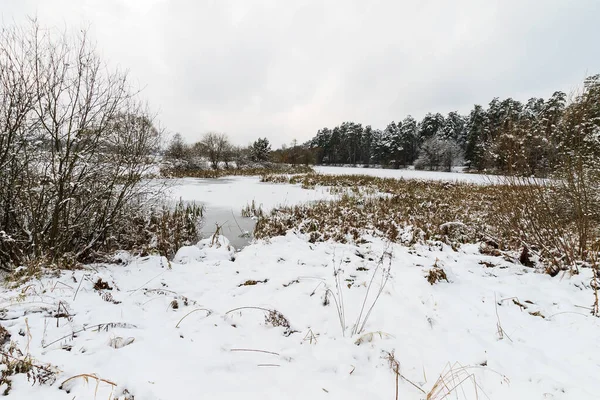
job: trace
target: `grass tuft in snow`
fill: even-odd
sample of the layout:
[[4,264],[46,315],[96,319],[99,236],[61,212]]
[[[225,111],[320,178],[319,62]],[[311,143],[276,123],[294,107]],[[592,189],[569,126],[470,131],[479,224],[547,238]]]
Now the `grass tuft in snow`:
[[438,265],[438,261],[437,259],[434,265],[428,272],[426,278],[428,282],[432,285],[433,285],[444,280],[449,283],[446,273],[443,268],[439,267]]
[[259,307],[255,307],[247,306],[245,307],[240,307],[227,311],[225,315],[238,311],[247,310],[247,309],[254,310],[259,310],[265,312],[265,323],[274,327],[284,327],[284,336],[289,336],[294,333],[299,332],[292,329],[289,321],[282,313],[275,309],[270,309]]
[[243,208],[242,207],[241,213],[242,217],[249,218],[254,217],[259,218],[264,216],[264,212],[262,208],[262,205],[257,205],[254,199],[252,202],[248,204]]
[[67,379],[63,381],[59,387],[59,389],[64,390],[69,394],[72,388],[72,387],[76,382],[78,380],[83,380],[87,384],[91,381],[95,381],[95,393],[97,393],[98,389],[102,383],[111,386],[111,393],[110,398],[112,398],[112,392],[117,385],[117,384],[107,379],[101,378],[94,374],[78,374]]
[[[7,346],[6,343],[0,353],[1,357],[0,362],[0,386],[3,390],[3,395],[9,395],[12,388],[12,377],[19,374],[26,374],[27,380],[33,384],[46,384],[51,385],[56,381],[56,377],[59,372],[58,369],[50,365],[38,364],[27,351],[23,352],[17,348],[15,343],[11,342]],[[0,334],[7,331],[3,328],[1,328]]]

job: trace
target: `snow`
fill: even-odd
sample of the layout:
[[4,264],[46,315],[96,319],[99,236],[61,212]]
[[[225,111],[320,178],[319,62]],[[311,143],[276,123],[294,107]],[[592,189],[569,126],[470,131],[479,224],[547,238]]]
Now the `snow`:
[[452,182],[456,181],[479,184],[485,184],[497,182],[499,178],[497,176],[456,172],[430,171],[410,169],[390,169],[374,168],[348,167],[314,166],[315,172],[330,175],[363,175],[374,176],[384,178],[432,180],[450,181]]
[[[10,398],[58,400],[119,398],[125,388],[137,399],[298,399],[395,399],[395,378],[384,356],[392,350],[400,365],[400,374],[428,393],[445,367],[455,365],[456,381],[467,378],[451,398],[530,399],[593,399],[600,390],[599,343],[597,337],[600,321],[576,306],[591,304],[590,271],[584,269],[580,275],[553,278],[496,257],[481,255],[477,245],[464,245],[458,252],[444,245],[405,247],[368,236],[365,244],[310,243],[290,232],[286,236],[254,243],[235,254],[224,237],[181,249],[171,264],[157,256],[136,258],[122,254],[123,265],[96,265],[41,278],[2,292],[2,322],[20,349],[28,348],[37,363],[51,363],[61,370],[55,385],[31,385],[22,374],[14,377]],[[383,253],[391,253],[391,275],[371,313],[362,335],[350,333],[362,307],[371,277],[376,274],[363,317],[378,292],[382,270],[388,266],[389,256],[376,268]],[[346,324],[341,328],[333,295],[329,295],[329,305],[323,306],[327,286],[336,295],[334,270],[342,269],[340,277]],[[265,312],[255,309],[232,310],[241,307],[260,307],[279,310],[290,322],[291,335],[283,326],[275,327],[265,321]],[[404,379],[399,380],[399,399],[423,399],[427,396]],[[431,286],[424,277],[433,264],[445,269],[449,280]],[[83,373],[94,374],[118,385],[73,379],[65,385],[69,393],[58,388],[67,378]],[[69,312],[71,319],[53,317],[61,306]],[[98,278],[113,289],[94,290]],[[94,325],[120,323],[98,331]],[[504,333],[501,339],[498,333],[499,323]],[[256,285],[242,285],[251,279]],[[175,299],[179,308],[170,307]],[[529,314],[538,312],[546,318]]]
[[303,189],[300,185],[278,184],[260,182],[260,177],[254,176],[241,176],[213,179],[186,178],[169,180],[169,190],[168,194],[171,198],[186,201],[194,201],[205,204],[209,209],[213,207],[231,210],[238,212],[254,200],[257,206],[260,205],[264,211],[268,211],[277,206],[294,205],[314,201],[335,199],[334,195],[330,194],[328,188],[322,187],[314,189]]
[[[387,358],[392,351],[399,365],[398,398],[411,400],[440,399],[453,387],[452,399],[594,399],[600,391],[600,343],[597,337],[600,321],[583,308],[593,304],[590,269],[582,269],[580,275],[549,276],[500,257],[481,254],[478,244],[464,245],[456,251],[441,243],[408,247],[367,236],[364,244],[308,243],[307,238],[290,232],[285,236],[254,242],[237,252],[225,236],[203,239],[198,244],[181,248],[170,262],[158,256],[138,258],[123,253],[118,256],[119,265],[88,265],[82,269],[46,275],[14,286],[8,283],[0,291],[0,322],[20,350],[30,353],[36,364],[50,364],[60,369],[55,384],[33,385],[23,373],[13,376],[9,399],[37,400],[126,399],[125,390],[138,400],[205,399],[395,399],[396,379]],[[170,180],[169,196],[205,203],[211,209],[239,210],[253,200],[268,210],[282,203],[290,205],[333,197],[326,188],[306,190],[297,185],[260,183],[258,177]],[[443,268],[449,280],[431,285],[425,277],[433,266]],[[421,171],[360,169],[385,175],[423,176]],[[289,328],[281,318],[275,327],[263,309],[279,311],[289,322]],[[357,173],[353,168],[317,167],[320,173]],[[443,374],[447,387],[435,383]],[[363,332],[353,333],[354,327],[364,324]],[[380,292],[389,266],[389,278]],[[475,175],[450,174],[471,179]],[[455,222],[447,228],[461,228]]]

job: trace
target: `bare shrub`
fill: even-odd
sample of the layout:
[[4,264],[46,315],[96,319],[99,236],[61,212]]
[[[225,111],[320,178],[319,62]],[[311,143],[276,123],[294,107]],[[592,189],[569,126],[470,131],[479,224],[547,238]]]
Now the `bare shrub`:
[[424,169],[435,170],[442,168],[447,171],[451,171],[452,166],[459,165],[462,161],[462,152],[460,147],[456,141],[435,135],[423,142],[417,159],[414,164],[416,169]]
[[6,27],[0,33],[0,171],[0,218],[3,232],[0,236],[0,264],[5,268],[26,263],[28,259],[45,257],[57,264],[66,255],[73,259],[82,259],[88,256],[129,221],[122,216],[142,214],[149,201],[157,196],[158,188],[144,185],[144,177],[151,172],[161,135],[145,105],[136,100],[136,92],[132,91],[125,72],[110,70],[98,56],[84,31],[75,36],[41,28],[35,20],[26,27]]

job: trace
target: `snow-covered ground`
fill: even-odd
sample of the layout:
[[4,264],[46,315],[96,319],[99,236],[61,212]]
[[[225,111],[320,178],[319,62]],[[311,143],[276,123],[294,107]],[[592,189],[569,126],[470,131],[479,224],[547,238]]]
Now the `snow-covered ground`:
[[394,178],[430,180],[455,181],[483,184],[497,182],[499,178],[497,176],[456,172],[428,171],[409,169],[390,169],[374,168],[352,167],[318,166],[314,166],[315,171],[322,174],[335,175],[352,175],[356,174],[373,176],[385,178]]
[[[399,364],[399,399],[440,399],[453,387],[452,399],[596,399],[600,390],[599,320],[578,307],[592,302],[589,269],[574,277],[552,278],[498,258],[480,254],[476,245],[465,245],[457,253],[446,246],[404,247],[369,237],[364,245],[326,243],[312,244],[292,234],[251,245],[234,254],[223,239],[211,248],[209,240],[180,250],[170,268],[163,258],[126,259],[126,265],[96,266],[35,280],[2,292],[2,323],[22,351],[28,348],[37,363],[49,363],[61,369],[54,385],[32,385],[23,374],[15,375],[9,398],[55,400],[125,398],[123,391],[143,400],[190,399],[395,399],[396,379],[387,359],[392,351]],[[446,271],[449,281],[430,285],[424,276],[435,263]],[[290,325],[274,327],[263,310],[249,308],[231,311],[241,307],[259,307],[279,311]],[[370,308],[380,288],[382,274],[389,265],[390,277],[371,312]],[[366,320],[362,333],[351,333],[368,296],[359,325]],[[81,377],[62,382],[80,374],[92,374],[116,385]],[[343,329],[336,307],[342,298],[345,321]],[[336,289],[334,270],[339,269],[340,290]],[[446,387],[435,383],[443,374]],[[280,324],[286,325],[280,314],[273,314]]]
[[[390,367],[389,354],[393,353],[398,367],[398,398],[411,400],[470,399],[600,399],[600,342],[598,338],[600,319],[591,316],[586,308],[593,304],[590,269],[582,269],[580,275],[549,276],[498,257],[480,254],[478,244],[464,245],[457,252],[442,244],[407,247],[366,236],[365,244],[312,243],[290,232],[286,236],[255,242],[236,253],[224,236],[214,244],[210,238],[180,250],[172,262],[158,257],[134,258],[124,254],[120,265],[92,265],[4,288],[0,291],[0,325],[7,329],[20,352],[30,353],[36,365],[49,364],[59,369],[55,384],[34,385],[23,373],[13,376],[9,399],[79,400],[83,399],[158,400],[181,399],[396,399],[396,375]],[[208,208],[238,212],[253,200],[268,210],[279,205],[334,198],[325,187],[306,191],[297,185],[260,183],[258,176],[214,179],[182,179],[170,181],[170,197],[205,203]],[[433,265],[443,268],[449,280],[431,285],[425,277]],[[356,173],[350,168],[319,169],[321,173]],[[362,169],[384,173],[408,172]]]

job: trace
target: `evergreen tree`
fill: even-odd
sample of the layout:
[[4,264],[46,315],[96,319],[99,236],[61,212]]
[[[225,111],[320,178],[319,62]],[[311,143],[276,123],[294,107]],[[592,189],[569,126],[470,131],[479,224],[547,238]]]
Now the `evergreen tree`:
[[258,162],[263,162],[268,160],[270,155],[271,150],[271,146],[267,138],[259,138],[252,144],[251,149],[251,157],[253,161]]
[[380,156],[385,162],[387,164],[392,164],[395,168],[399,168],[400,163],[402,162],[402,154],[403,148],[400,134],[401,122],[397,125],[393,120],[383,132],[379,148]]
[[345,138],[344,143],[346,157],[344,162],[354,165],[356,164],[359,157],[362,140],[363,129],[361,124],[352,122],[346,122],[342,124],[341,129],[344,133]]
[[327,128],[323,128],[317,132],[317,134],[312,140],[310,144],[311,147],[316,150],[316,161],[319,165],[330,161],[332,157],[331,141],[332,135],[332,131]]
[[470,168],[481,171],[484,167],[484,159],[483,154],[485,150],[484,147],[484,142],[488,134],[488,115],[481,105],[475,105],[468,118],[466,126],[466,134],[467,138],[465,152],[465,158]]
[[419,134],[421,142],[433,137],[444,129],[445,120],[442,114],[438,113],[435,114],[429,113],[423,118],[419,127]]
[[370,165],[372,161],[372,156],[373,146],[375,138],[374,136],[374,132],[371,126],[368,125],[364,128],[361,140],[360,153],[360,162],[367,165]]
[[404,158],[403,164],[406,165],[411,164],[415,161],[418,156],[419,148],[419,133],[417,121],[413,117],[409,115],[402,122],[400,131],[401,141],[403,149]]
[[460,145],[463,149],[466,145],[467,136],[466,131],[466,122],[465,117],[461,116],[457,111],[453,111],[448,114],[445,120],[443,131],[443,137],[454,141]]

